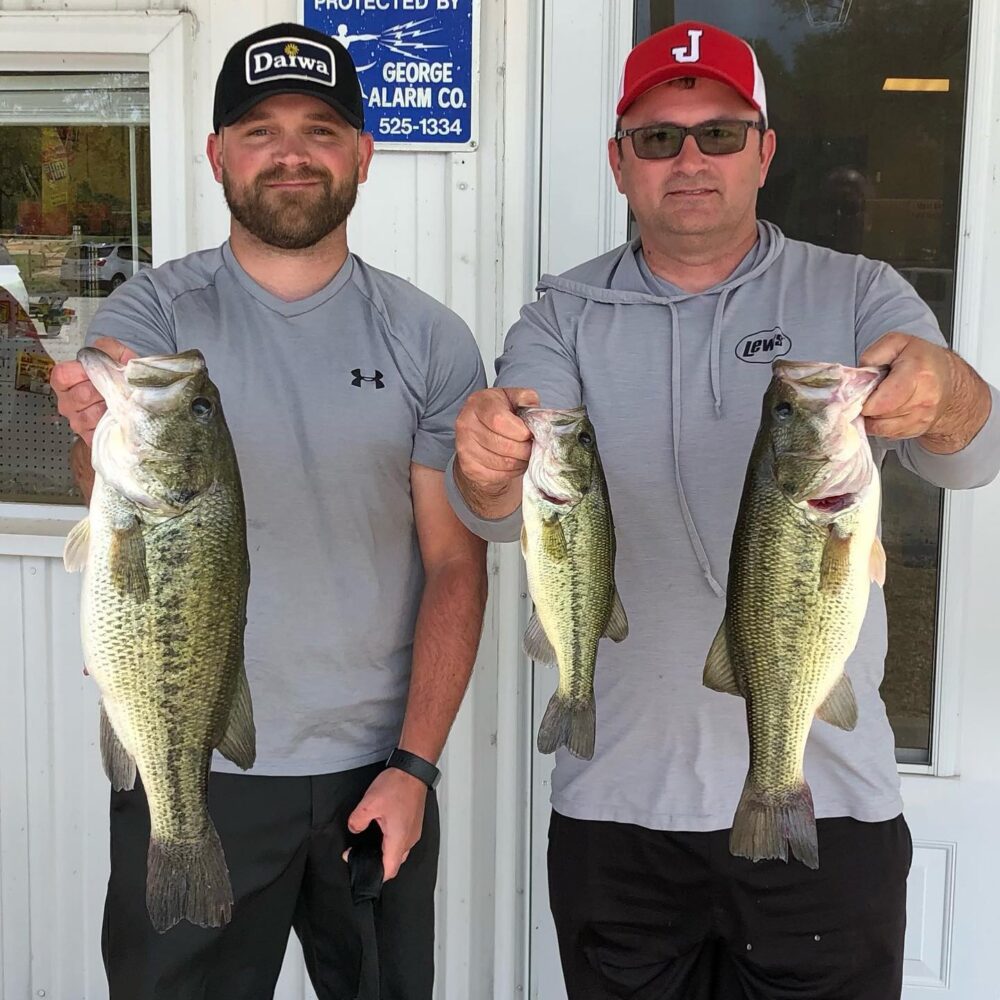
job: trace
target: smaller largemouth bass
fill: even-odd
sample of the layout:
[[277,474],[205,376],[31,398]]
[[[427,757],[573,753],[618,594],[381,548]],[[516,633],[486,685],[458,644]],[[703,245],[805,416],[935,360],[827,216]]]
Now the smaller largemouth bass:
[[66,569],[84,571],[80,619],[85,662],[101,693],[101,751],[106,772],[115,790],[133,789],[138,772],[146,795],[150,818],[146,896],[151,923],[161,933],[182,919],[201,926],[223,926],[230,918],[233,896],[222,845],[207,808],[207,782],[214,748],[246,770],[255,762],[255,734],[250,693],[244,668],[244,633],[249,576],[244,505],[235,452],[217,391],[199,351],[134,359],[121,366],[99,350],[84,347],[77,357],[109,407],[95,429],[92,450],[95,481],[89,516],[74,528],[66,542]]
[[866,610],[871,580],[884,583],[886,556],[876,532],[880,506],[880,483],[861,414],[863,404],[888,370],[779,360],[772,364],[773,377],[763,399],[761,422],[750,458],[732,544],[725,616],[709,652],[704,671],[705,686],[745,698],[750,746],[749,774],[734,818],[730,842],[731,853],[754,860],[787,858],[788,849],[809,868],[818,868],[819,860],[813,798],[802,769],[805,747],[814,716],[850,732],[857,723],[857,702],[844,666],[857,641]]
[[590,760],[594,754],[596,721],[593,681],[599,640],[605,635],[618,643],[628,636],[628,620],[615,586],[614,569],[616,543],[608,491],[597,448],[596,437],[584,407],[568,410],[524,408],[517,410],[534,437],[528,469],[523,478],[523,524],[521,543],[534,610],[524,637],[524,651],[536,661],[559,667],[559,684],[550,701],[538,730],[537,747],[544,754],[565,745],[575,757]]

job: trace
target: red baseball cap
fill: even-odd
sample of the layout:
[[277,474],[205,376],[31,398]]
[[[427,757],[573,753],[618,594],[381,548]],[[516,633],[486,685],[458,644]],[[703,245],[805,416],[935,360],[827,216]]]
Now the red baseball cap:
[[766,126],[767,118],[765,86],[755,54],[749,44],[736,36],[706,23],[687,21],[664,29],[652,35],[634,47],[626,59],[616,113],[620,117],[635,100],[652,88],[669,80],[687,77],[709,78],[730,86],[760,112]]

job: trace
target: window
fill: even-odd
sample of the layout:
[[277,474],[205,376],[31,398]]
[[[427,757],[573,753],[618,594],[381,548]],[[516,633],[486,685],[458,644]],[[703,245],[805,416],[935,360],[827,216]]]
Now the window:
[[[688,18],[712,22],[747,39],[754,46],[767,87],[769,112],[778,136],[778,151],[758,204],[760,216],[778,224],[787,235],[889,262],[910,282],[934,313],[948,342],[952,333],[970,7],[970,0],[882,0],[867,3],[833,0],[637,0],[636,21],[638,38]],[[901,762],[930,763],[931,751],[943,493],[906,472],[891,455],[883,467],[883,538],[889,559],[885,592],[888,611],[889,647],[882,690]]]
[[53,363],[75,357],[99,302],[143,266],[150,266],[151,227],[148,80],[147,73],[0,73],[0,501],[80,503],[69,469],[70,429],[58,413],[47,381]]

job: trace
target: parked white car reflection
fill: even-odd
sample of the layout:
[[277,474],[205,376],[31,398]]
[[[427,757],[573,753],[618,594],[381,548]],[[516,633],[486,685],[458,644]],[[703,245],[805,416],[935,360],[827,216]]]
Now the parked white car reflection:
[[133,256],[137,257],[138,269],[152,267],[152,257],[143,247],[134,247],[128,243],[83,243],[68,247],[60,268],[60,281],[73,291],[86,295],[95,295],[112,291],[133,275]]

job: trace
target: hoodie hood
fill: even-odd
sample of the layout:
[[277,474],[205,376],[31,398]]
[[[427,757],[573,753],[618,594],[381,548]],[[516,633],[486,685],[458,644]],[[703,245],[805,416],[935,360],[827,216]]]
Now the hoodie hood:
[[783,252],[786,238],[777,227],[765,221],[757,221],[758,240],[730,276],[715,286],[700,292],[683,292],[649,272],[641,253],[641,242],[638,238],[597,259],[559,276],[543,275],[536,288],[540,293],[551,290],[569,294],[589,302],[618,305],[641,304],[663,307],[669,316],[671,345],[671,417],[674,475],[681,511],[692,548],[708,584],[717,596],[724,597],[725,591],[712,571],[706,550],[688,504],[681,475],[679,455],[682,444],[680,324],[677,305],[689,299],[716,297],[710,348],[710,380],[716,418],[721,418],[723,410],[723,387],[721,383],[721,352],[722,330],[726,307],[733,292],[767,271]]

